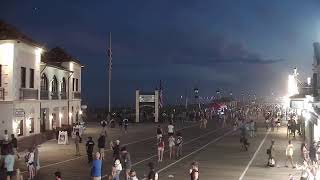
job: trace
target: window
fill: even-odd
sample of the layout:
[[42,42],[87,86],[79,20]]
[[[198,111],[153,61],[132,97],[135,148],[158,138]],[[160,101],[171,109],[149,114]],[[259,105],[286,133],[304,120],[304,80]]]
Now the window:
[[2,65],[0,63],[0,87],[2,87]]
[[25,67],[21,67],[21,88],[26,88],[26,68]]
[[44,74],[42,74],[41,78],[41,82],[40,87],[41,91],[48,91],[48,80],[46,75]]
[[73,87],[72,90],[75,91],[75,78],[73,78],[73,82],[71,83],[73,83]]
[[78,93],[78,87],[79,83],[78,85],[78,79],[76,79],[76,90]]
[[66,92],[66,82],[65,78],[62,78],[61,91],[62,92]]
[[54,75],[52,83],[52,92],[57,92],[58,90],[58,82],[56,77]]
[[30,79],[29,84],[30,82],[29,87],[30,88],[34,88],[34,69],[30,69]]

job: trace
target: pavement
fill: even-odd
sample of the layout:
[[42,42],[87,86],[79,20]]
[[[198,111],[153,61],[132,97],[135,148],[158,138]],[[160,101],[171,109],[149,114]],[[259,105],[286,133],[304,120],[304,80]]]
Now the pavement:
[[[282,127],[279,131],[271,132],[266,132],[262,126],[259,126],[256,137],[249,139],[250,144],[249,151],[241,151],[238,132],[234,132],[232,128],[227,127],[223,127],[210,120],[206,130],[200,130],[197,123],[176,124],[176,128],[180,130],[184,139],[183,150],[183,156],[179,159],[170,160],[167,151],[164,155],[164,161],[157,164],[155,131],[157,125],[153,123],[134,124],[129,127],[128,133],[121,132],[118,128],[108,130],[109,139],[115,140],[119,139],[122,145],[127,144],[127,148],[131,155],[133,166],[140,180],[148,173],[147,163],[153,161],[156,165],[156,169],[159,173],[160,180],[166,179],[173,180],[190,179],[188,172],[191,162],[196,161],[200,163],[199,167],[200,179],[235,180],[249,180],[258,179],[269,180],[279,179],[277,180],[288,179],[289,173],[294,175],[299,180],[300,170],[284,167],[285,155],[285,151],[288,141],[286,134],[286,128]],[[93,136],[96,143],[101,128],[97,124],[89,124],[81,145],[81,152],[83,156],[79,157],[74,156],[75,152],[74,142],[71,139],[69,145],[58,145],[55,140],[48,141],[39,147],[41,168],[36,178],[39,180],[52,179],[54,172],[58,170],[62,172],[63,179],[68,180],[85,180],[90,179],[90,165],[87,164],[87,160],[85,154],[85,145],[86,137]],[[276,158],[278,167],[271,168],[265,167],[267,160],[266,150],[270,147],[271,138],[276,140]],[[110,172],[112,164],[112,152],[107,149],[105,159],[103,165],[104,180]],[[295,147],[294,160],[301,164],[300,155],[300,149],[301,139],[297,138],[292,141]],[[23,171],[27,170],[22,159],[15,164]],[[163,129],[166,130],[166,124],[163,124]]]

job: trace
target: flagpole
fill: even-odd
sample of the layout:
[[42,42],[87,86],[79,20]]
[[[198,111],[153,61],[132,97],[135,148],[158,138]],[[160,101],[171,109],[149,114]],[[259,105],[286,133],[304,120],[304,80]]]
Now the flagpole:
[[109,62],[108,73],[109,71],[108,82],[108,111],[110,114],[111,110],[111,83],[112,67],[112,53],[111,38],[111,31],[109,34],[109,51],[108,49]]

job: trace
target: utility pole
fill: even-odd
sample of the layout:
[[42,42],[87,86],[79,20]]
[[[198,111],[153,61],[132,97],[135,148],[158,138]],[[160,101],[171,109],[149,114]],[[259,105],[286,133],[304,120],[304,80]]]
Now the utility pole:
[[111,113],[111,80],[112,76],[111,78],[112,72],[112,52],[111,37],[111,31],[109,34],[109,41],[108,56],[109,60],[108,73],[108,112]]

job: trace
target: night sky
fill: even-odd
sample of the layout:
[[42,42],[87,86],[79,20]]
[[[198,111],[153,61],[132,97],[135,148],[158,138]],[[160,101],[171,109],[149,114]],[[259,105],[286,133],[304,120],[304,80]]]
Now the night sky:
[[294,67],[298,67],[301,75],[305,77],[311,75],[311,65],[313,61],[313,52],[312,43],[320,40],[320,0],[218,0],[120,0],[56,0],[52,1],[34,0],[3,0],[0,7],[0,18],[13,25],[32,38],[50,48],[61,46],[74,57],[78,58],[85,67],[83,73],[83,100],[90,106],[104,106],[107,92],[106,79],[106,53],[108,37],[108,32],[112,31],[113,57],[113,92],[112,104],[117,105],[134,104],[134,90],[140,88],[145,91],[151,91],[159,86],[159,81],[163,80],[165,103],[179,103],[180,94],[184,96],[186,89],[190,97],[193,87],[198,86],[201,96],[213,96],[218,88],[227,95],[231,90],[235,94],[239,94],[243,91],[247,93],[262,95],[270,95],[272,91],[279,95],[285,93],[287,74]]

